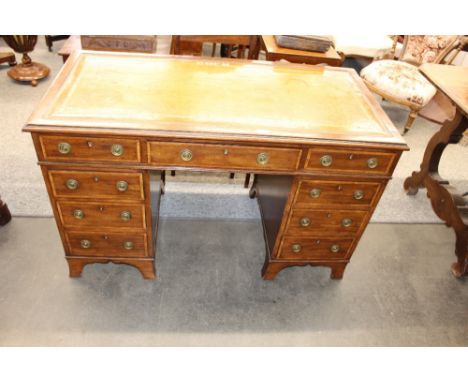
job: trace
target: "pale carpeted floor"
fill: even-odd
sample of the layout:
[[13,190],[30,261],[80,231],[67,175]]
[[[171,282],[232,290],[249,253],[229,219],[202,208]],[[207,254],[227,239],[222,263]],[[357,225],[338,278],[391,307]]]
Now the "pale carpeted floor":
[[[31,113],[62,66],[62,59],[56,53],[64,41],[54,43],[54,51],[49,53],[41,35],[32,56],[33,60],[49,65],[52,74],[35,88],[29,85],[13,82],[7,75],[8,65],[0,65],[0,194],[15,216],[51,216],[52,214],[43,179],[36,158],[30,135],[20,132]],[[168,177],[167,193],[162,202],[161,215],[186,218],[198,217],[218,218],[259,218],[256,202],[247,198],[247,191],[242,187],[243,175],[238,173],[233,181],[229,179],[227,174],[185,174],[178,172],[176,178]],[[405,194],[402,187],[404,179],[419,167],[426,144],[439,127],[419,117],[405,138],[412,151],[404,153],[373,217],[373,222],[420,223],[440,222],[431,207],[424,190],[420,191],[416,196],[410,197]],[[441,165],[441,174],[459,189],[468,191],[468,174],[466,167],[468,148],[460,145],[452,145],[446,150]],[[408,115],[406,110],[396,105],[384,102],[382,106],[400,131]],[[165,36],[158,40],[158,53],[168,53],[169,38]],[[5,47],[5,43],[1,39],[0,49]]]

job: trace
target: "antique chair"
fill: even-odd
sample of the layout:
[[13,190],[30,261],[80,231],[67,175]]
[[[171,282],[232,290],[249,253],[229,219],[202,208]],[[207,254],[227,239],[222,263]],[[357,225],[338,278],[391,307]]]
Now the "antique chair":
[[[436,88],[418,71],[418,66],[424,63],[450,63],[455,55],[450,55],[456,48],[461,49],[463,36],[422,35],[405,36],[402,49],[398,60],[392,60],[386,59],[374,62],[362,69],[360,75],[369,89],[389,101],[409,107],[410,113],[405,125],[403,134],[406,134],[411,127],[420,110],[429,103],[436,93]],[[450,56],[450,62],[444,61]]]
[[[221,57],[237,58],[258,59],[260,47],[260,38],[256,35],[173,35],[171,43],[171,54],[178,55],[186,55],[203,56],[203,44],[207,43],[212,44],[211,55],[213,58],[215,56],[217,44],[221,44],[220,53]],[[246,174],[244,186],[246,189],[250,182],[250,174]],[[230,173],[230,179],[234,178],[234,173]],[[171,175],[175,176],[175,171],[171,171]]]
[[226,57],[257,59],[259,51],[259,36],[253,35],[175,35],[172,37],[171,48],[171,54],[180,55],[192,55],[199,56],[203,55],[203,44],[207,43],[212,45],[211,56],[215,55],[217,44],[221,44],[221,56]]

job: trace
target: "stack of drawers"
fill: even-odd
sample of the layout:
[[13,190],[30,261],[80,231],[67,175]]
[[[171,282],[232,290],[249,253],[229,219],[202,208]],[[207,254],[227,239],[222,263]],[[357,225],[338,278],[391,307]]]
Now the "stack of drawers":
[[[123,263],[136,266],[143,274],[145,278],[155,278],[149,185],[148,172],[129,168],[131,164],[139,163],[141,159],[139,139],[133,139],[57,136],[41,135],[38,140],[45,161],[64,162],[63,167],[59,164],[44,165],[43,170],[57,221],[64,245],[71,276],[79,276],[84,266],[89,263],[108,262]],[[83,167],[82,163],[88,161],[103,164],[94,168]],[[81,163],[75,167],[70,167],[70,162]]]
[[[344,270],[375,208],[398,158],[395,153],[367,151],[350,151],[329,147],[331,148],[310,148],[303,168],[316,172],[314,176],[301,175],[295,177],[289,198],[289,211],[285,210],[281,231],[270,262],[280,261],[278,269],[291,265],[311,264],[331,266],[332,270],[332,278],[341,278]],[[274,265],[269,272],[264,272],[264,278],[273,279],[276,273]]]

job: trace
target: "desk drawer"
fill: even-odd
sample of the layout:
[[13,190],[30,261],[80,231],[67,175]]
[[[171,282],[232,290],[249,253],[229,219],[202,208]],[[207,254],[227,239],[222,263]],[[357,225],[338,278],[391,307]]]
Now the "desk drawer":
[[368,211],[348,210],[335,210],[331,209],[327,210],[294,209],[291,215],[284,235],[307,236],[313,235],[318,236],[330,235],[349,236],[354,236],[360,229],[368,215]]
[[395,154],[379,152],[351,150],[345,149],[341,150],[324,148],[311,148],[308,152],[305,168],[307,170],[324,170],[328,172],[360,173],[385,175],[386,174],[390,175],[394,164],[397,158]]
[[70,255],[75,256],[114,257],[147,257],[147,247],[146,234],[134,234],[130,233],[122,234],[118,234],[75,232],[68,232],[66,235],[70,250]]
[[278,253],[278,258],[292,260],[340,260],[347,259],[349,251],[353,243],[354,239],[325,239],[318,237],[311,238],[285,237],[282,242],[280,249]]
[[79,198],[95,199],[96,198],[116,198],[123,199],[144,200],[143,178],[141,173],[126,173],[74,171],[68,171],[50,170],[49,177],[54,196],[58,197]]
[[294,208],[308,208],[318,206],[334,206],[337,208],[351,208],[368,207],[372,205],[377,197],[381,184],[376,182],[359,182],[339,181],[305,180],[301,181],[295,199]]
[[40,137],[40,142],[43,155],[45,160],[66,160],[86,161],[125,162],[136,163],[141,161],[140,146],[140,142],[136,139],[108,138],[84,137],[56,136],[51,136],[45,135]]
[[101,202],[99,203],[93,203],[78,201],[58,201],[57,206],[60,218],[64,227],[91,228],[100,227],[104,228],[129,229],[143,229],[146,227],[145,218],[145,206],[142,204],[117,204]]
[[301,154],[301,149],[257,147],[209,144],[175,143],[159,142],[152,142],[148,143],[149,161],[152,165],[166,166],[197,167],[249,170],[264,170],[293,171],[297,169]]

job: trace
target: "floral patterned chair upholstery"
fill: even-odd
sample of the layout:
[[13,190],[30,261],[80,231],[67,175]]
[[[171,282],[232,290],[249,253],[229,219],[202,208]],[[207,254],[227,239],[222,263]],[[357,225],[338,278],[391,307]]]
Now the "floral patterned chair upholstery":
[[373,62],[362,70],[360,75],[370,90],[378,94],[387,100],[409,107],[410,113],[404,128],[404,134],[410,129],[419,111],[435,96],[437,89],[418,71],[418,66],[424,63],[442,63],[454,49],[462,46],[463,36],[421,35],[405,36],[402,50],[398,61],[394,60],[382,60]]

